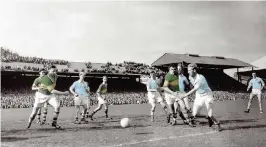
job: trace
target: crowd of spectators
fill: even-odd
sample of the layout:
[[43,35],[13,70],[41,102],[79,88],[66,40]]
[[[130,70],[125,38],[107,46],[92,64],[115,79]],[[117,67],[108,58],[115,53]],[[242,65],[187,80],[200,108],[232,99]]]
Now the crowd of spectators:
[[62,60],[50,60],[42,58],[37,57],[33,57],[21,56],[17,53],[13,52],[8,49],[6,49],[2,47],[1,48],[1,62],[17,62],[30,63],[41,64],[48,65],[52,64],[67,65],[68,63],[68,61]]
[[[14,67],[9,66],[5,66],[1,65],[1,71],[33,71],[37,72],[41,70],[39,69],[42,69],[42,68],[36,67],[26,66],[26,65],[22,67],[18,66]],[[65,68],[61,68],[63,69],[58,70],[58,72],[65,73],[69,72],[69,69]],[[44,66],[43,68],[44,68],[44,69],[48,69],[48,68]],[[77,72],[79,72],[78,70]]]
[[126,69],[125,72],[126,73],[139,74],[148,75],[150,71],[153,71],[159,74],[163,74],[164,72],[158,69],[142,63],[128,62],[125,61],[123,65],[125,68]]
[[[113,64],[110,62],[108,62],[100,67],[99,69],[93,67],[91,62],[86,62],[84,63],[87,68],[87,71],[93,73],[100,73],[119,74],[117,73],[124,74],[137,74],[148,75],[150,71],[154,71],[158,73],[162,73],[164,72],[158,69],[142,63],[138,63],[125,61],[122,63]],[[1,62],[16,62],[29,63],[40,64],[44,66],[41,68],[46,68],[53,64],[60,65],[65,65],[68,67],[60,70],[59,72],[80,72],[80,70],[78,69],[72,69],[70,70],[71,67],[70,62],[63,60],[50,60],[42,58],[34,57],[29,57],[21,56],[17,53],[11,51],[2,47],[1,48]],[[6,71],[10,70],[15,71],[39,71],[39,67],[35,67],[27,65],[23,66],[24,67],[18,66],[11,66],[7,65],[3,66],[2,64],[1,69],[2,71]]]
[[[34,92],[29,89],[24,89],[22,88],[18,90],[12,90],[2,89],[1,96],[1,106],[3,109],[16,108],[28,108],[33,107],[34,99]],[[147,94],[146,92],[112,92],[107,94],[107,99],[108,103],[112,105],[133,104],[141,104],[148,103]],[[249,97],[249,93],[245,92],[236,92],[218,91],[214,91],[214,99],[217,101],[233,100],[240,99],[248,99]],[[61,104],[62,107],[67,107],[74,106],[73,96],[71,95],[65,96],[61,95],[57,97],[59,97]],[[91,105],[96,105],[98,102],[95,93],[91,93]],[[193,102],[195,95],[191,95],[189,98],[190,101]],[[265,99],[266,94],[264,91],[261,99]]]
[[[28,108],[33,107],[34,101],[34,95],[35,95],[34,91],[30,91],[29,89],[25,89],[13,90],[2,89],[1,96],[1,106],[3,109],[16,108]],[[113,105],[132,104],[139,104],[146,103],[149,101],[145,98],[147,93],[143,92],[138,92],[140,93],[132,92],[112,92],[107,94],[107,99],[108,103]],[[60,103],[62,107],[67,107],[74,106],[74,98],[71,94],[67,96],[61,95],[56,96],[60,99]],[[95,105],[98,103],[97,98],[95,93],[91,93],[91,105]]]

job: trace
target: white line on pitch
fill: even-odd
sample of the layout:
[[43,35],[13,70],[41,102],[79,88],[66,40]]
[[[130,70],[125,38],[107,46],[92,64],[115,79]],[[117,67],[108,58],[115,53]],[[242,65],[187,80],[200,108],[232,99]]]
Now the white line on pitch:
[[212,132],[201,133],[191,134],[180,136],[172,136],[165,138],[158,138],[146,140],[141,141],[137,142],[132,142],[119,144],[115,145],[107,146],[108,147],[117,147],[127,145],[133,145],[143,143],[158,141],[171,139],[175,139],[189,137],[199,136],[203,135],[212,134],[216,132],[217,131],[210,131]]

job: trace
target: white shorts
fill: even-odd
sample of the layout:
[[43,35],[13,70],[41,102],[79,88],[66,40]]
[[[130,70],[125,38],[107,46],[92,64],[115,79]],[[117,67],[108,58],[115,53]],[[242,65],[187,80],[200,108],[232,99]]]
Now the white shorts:
[[159,92],[148,92],[148,99],[150,104],[163,102],[163,99]]
[[74,98],[74,102],[75,106],[86,105],[88,105],[88,102],[89,98],[85,96],[79,96]]
[[[100,97],[97,97],[99,105],[100,104],[106,104],[107,102],[104,98]],[[101,95],[104,97],[106,96]]]
[[177,99],[181,100],[179,99],[181,98],[179,98],[182,93],[179,93],[179,96],[177,96],[167,93],[165,93],[165,99],[167,104],[169,105],[170,104],[174,104]]
[[262,91],[261,93],[261,89],[252,89],[252,93],[251,94],[259,96],[257,95],[261,95]]
[[48,95],[43,94],[39,92],[36,92],[35,96],[35,100],[34,107],[40,107],[46,103],[49,103],[52,107],[56,108],[54,107],[60,107],[60,102],[56,96],[54,94]]
[[207,92],[203,94],[200,94],[196,93],[196,97],[194,102],[194,106],[198,106],[201,107],[205,104],[206,106],[209,105],[209,104],[214,102],[213,93],[211,92]]

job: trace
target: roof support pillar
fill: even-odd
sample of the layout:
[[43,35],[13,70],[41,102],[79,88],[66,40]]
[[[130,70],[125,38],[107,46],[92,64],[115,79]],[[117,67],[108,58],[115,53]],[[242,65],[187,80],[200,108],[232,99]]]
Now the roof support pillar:
[[239,72],[239,68],[237,68],[237,77],[239,83],[240,81]]

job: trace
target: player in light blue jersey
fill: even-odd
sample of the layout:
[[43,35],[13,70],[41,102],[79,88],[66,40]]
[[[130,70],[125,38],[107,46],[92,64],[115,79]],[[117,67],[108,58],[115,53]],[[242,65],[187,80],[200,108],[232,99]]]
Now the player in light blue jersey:
[[149,102],[151,105],[151,120],[153,123],[154,119],[154,114],[156,106],[156,103],[160,103],[160,104],[164,110],[167,115],[168,115],[168,113],[166,105],[164,102],[164,101],[161,95],[161,88],[159,86],[158,80],[156,80],[156,77],[154,72],[151,72],[150,75],[150,77],[147,82],[146,85],[148,93],[148,98]]
[[[69,90],[73,94],[75,98],[74,99],[76,109],[75,124],[80,124],[82,122],[87,123],[89,122],[85,119],[85,114],[87,114],[87,110],[88,108],[87,106],[89,102],[89,97],[90,89],[87,82],[84,81],[86,74],[85,72],[80,72],[79,75],[79,80],[75,81],[72,85]],[[81,122],[79,120],[78,117],[80,109],[80,106],[82,106],[84,111],[82,115]]]
[[258,97],[259,106],[260,110],[260,113],[263,113],[262,105],[261,100],[261,95],[263,88],[265,85],[264,81],[260,78],[256,76],[256,73],[252,73],[252,78],[249,83],[248,86],[247,90],[248,92],[251,87],[252,87],[252,92],[251,92],[248,104],[247,109],[245,112],[245,113],[249,113],[252,100],[255,95]]
[[[181,94],[185,94],[186,93],[185,91],[185,87],[190,85],[189,84],[187,77],[186,79],[186,75],[185,77],[183,73],[184,71],[183,66],[180,64],[178,64],[177,69],[179,76],[179,89]],[[191,108],[189,104],[189,102],[188,97],[187,97],[183,99],[185,104],[185,106],[188,112],[191,113],[192,113]]]
[[194,87],[193,89],[183,96],[182,95],[182,99],[189,96],[190,95],[195,92],[196,92],[196,97],[195,99],[192,113],[193,117],[191,121],[195,126],[195,118],[198,113],[203,106],[204,105],[205,105],[207,109],[208,117],[209,127],[212,127],[213,123],[217,125],[217,128],[220,132],[221,130],[220,123],[213,115],[213,104],[214,100],[212,91],[211,91],[205,78],[203,75],[197,73],[197,65],[195,64],[189,64],[188,67],[188,71],[190,78],[191,82]]

